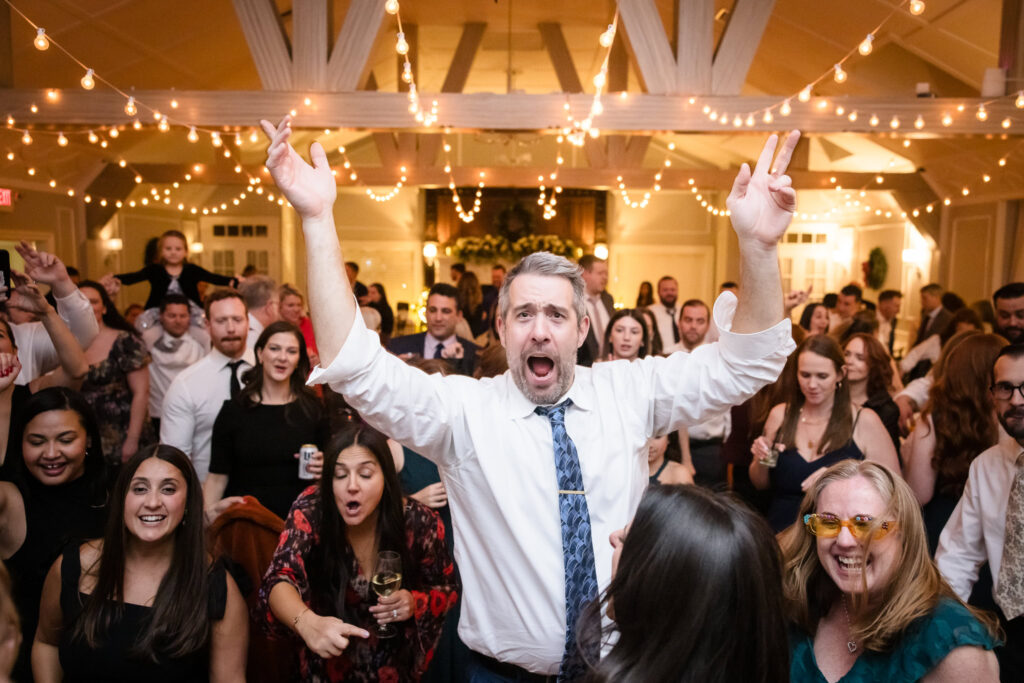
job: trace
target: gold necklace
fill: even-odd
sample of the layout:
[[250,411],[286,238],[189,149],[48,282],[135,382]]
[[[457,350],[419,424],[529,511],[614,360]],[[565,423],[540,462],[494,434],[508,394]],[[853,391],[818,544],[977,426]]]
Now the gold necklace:
[[[814,420],[810,420],[805,417],[803,413],[802,407],[800,410],[799,419],[800,423],[810,426],[815,426],[825,424],[829,421],[829,417],[822,418]],[[807,446],[811,451],[816,453],[816,444],[814,439],[808,437],[807,442]]]

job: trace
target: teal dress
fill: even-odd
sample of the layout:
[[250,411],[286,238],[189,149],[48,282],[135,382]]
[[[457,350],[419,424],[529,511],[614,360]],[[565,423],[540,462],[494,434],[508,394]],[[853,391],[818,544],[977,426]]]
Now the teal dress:
[[[864,652],[838,683],[864,683],[878,681],[890,683],[908,683],[920,680],[938,665],[953,649],[963,646],[975,646],[990,650],[999,644],[979,621],[962,604],[944,597],[938,604],[932,614],[917,620],[909,626],[905,634],[892,651],[886,653]],[[827,683],[816,663],[813,648],[813,638],[794,629],[791,633],[791,683]]]

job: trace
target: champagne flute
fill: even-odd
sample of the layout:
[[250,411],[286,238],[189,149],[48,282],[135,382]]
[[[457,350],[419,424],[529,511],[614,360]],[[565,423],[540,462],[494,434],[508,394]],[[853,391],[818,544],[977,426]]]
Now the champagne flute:
[[[401,563],[399,553],[392,551],[379,551],[374,572],[371,581],[371,587],[376,594],[381,597],[386,597],[401,589]],[[397,629],[391,624],[378,624],[376,631],[378,638],[390,638],[397,635]]]

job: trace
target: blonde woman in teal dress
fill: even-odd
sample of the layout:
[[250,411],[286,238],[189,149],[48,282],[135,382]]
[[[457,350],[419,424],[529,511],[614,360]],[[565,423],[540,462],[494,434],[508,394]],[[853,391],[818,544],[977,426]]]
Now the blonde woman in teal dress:
[[847,460],[830,467],[814,484],[801,503],[799,522],[781,535],[785,566],[783,576],[791,638],[791,683],[865,683],[869,681],[945,683],[998,683],[998,665],[992,648],[998,644],[998,625],[993,617],[963,604],[939,573],[929,555],[922,515],[911,490],[902,478],[876,462]]

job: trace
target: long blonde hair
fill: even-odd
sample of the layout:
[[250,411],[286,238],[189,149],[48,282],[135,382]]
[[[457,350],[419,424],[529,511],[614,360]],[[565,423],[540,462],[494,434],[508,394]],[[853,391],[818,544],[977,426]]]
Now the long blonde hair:
[[[902,548],[888,586],[875,606],[868,605],[864,593],[853,595],[859,616],[850,622],[851,637],[867,650],[879,652],[890,650],[907,627],[915,620],[931,613],[942,597],[962,603],[940,574],[928,551],[927,538],[919,506],[910,488],[903,479],[881,465],[868,461],[845,460],[829,468],[806,494],[801,504],[798,520],[814,512],[821,493],[830,483],[861,477],[871,484],[887,504],[886,520],[896,520],[895,536]],[[816,539],[798,522],[785,531],[780,538],[784,559],[783,582],[788,620],[812,636],[820,621],[842,595],[819,561]],[[966,606],[995,637],[999,634],[998,624],[991,615]]]

